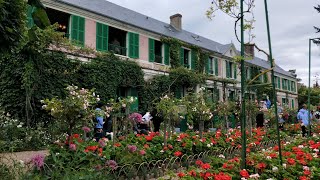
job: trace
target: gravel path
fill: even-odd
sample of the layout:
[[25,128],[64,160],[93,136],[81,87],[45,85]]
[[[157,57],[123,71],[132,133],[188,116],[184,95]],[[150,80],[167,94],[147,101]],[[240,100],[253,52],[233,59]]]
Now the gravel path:
[[0,156],[0,163],[3,163],[9,165],[13,165],[14,161],[20,162],[19,161],[21,160],[25,162],[27,162],[35,155],[39,154],[43,154],[47,156],[49,153],[49,151],[47,150],[42,150],[40,151],[26,151],[22,152],[6,153],[1,153]]

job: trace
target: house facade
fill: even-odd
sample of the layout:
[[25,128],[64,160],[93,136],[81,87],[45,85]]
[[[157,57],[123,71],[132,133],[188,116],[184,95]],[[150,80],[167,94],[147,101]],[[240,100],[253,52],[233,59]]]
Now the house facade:
[[[240,81],[241,77],[239,68],[239,64],[235,62],[233,57],[239,54],[233,44],[222,44],[182,29],[182,17],[179,13],[170,17],[170,23],[165,23],[139,13],[104,0],[92,0],[88,1],[80,0],[41,0],[47,9],[46,10],[52,24],[59,23],[59,31],[64,32],[69,39],[73,41],[79,46],[87,46],[98,51],[112,51],[121,59],[134,61],[142,67],[145,75],[145,81],[159,74],[167,74],[170,67],[170,55],[169,46],[161,41],[162,36],[177,39],[189,45],[198,47],[209,54],[209,58],[206,61],[206,71],[210,76],[207,81],[207,88],[213,92],[218,100],[222,101],[240,99]],[[277,66],[275,69],[275,79],[277,90],[277,97],[278,101],[293,108],[298,108],[297,80],[294,74],[288,72]],[[190,70],[194,69],[195,61],[192,49],[182,46],[180,49],[180,63]],[[268,61],[257,58],[253,58],[255,59],[246,61],[246,75],[250,80],[250,71],[255,68],[262,70],[270,68]],[[263,77],[265,82],[270,82],[271,77],[270,73]],[[247,93],[254,98],[255,94]]]

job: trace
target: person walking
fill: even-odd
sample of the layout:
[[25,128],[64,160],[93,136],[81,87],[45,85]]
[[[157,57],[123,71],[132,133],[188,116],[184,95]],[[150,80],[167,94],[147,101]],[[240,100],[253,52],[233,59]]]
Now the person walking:
[[100,102],[98,102],[96,106],[95,112],[95,116],[96,124],[94,130],[95,133],[94,136],[97,142],[98,141],[103,137],[103,129],[104,121],[103,121],[105,113],[102,109],[103,104]]
[[311,120],[312,116],[311,113],[309,117],[309,111],[307,109],[307,105],[305,104],[304,103],[302,107],[299,111],[297,115],[297,118],[298,120],[301,124],[302,135],[304,138],[307,131],[306,130],[309,125],[309,119],[310,117],[310,122],[311,124]]

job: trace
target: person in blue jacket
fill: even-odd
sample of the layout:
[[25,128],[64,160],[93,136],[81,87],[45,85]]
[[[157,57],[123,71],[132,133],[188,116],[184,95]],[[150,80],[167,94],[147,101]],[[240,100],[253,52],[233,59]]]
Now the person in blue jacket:
[[98,102],[96,106],[95,113],[95,118],[96,124],[94,130],[95,128],[95,133],[94,138],[95,136],[96,141],[100,141],[98,140],[103,137],[103,128],[105,112],[102,109],[103,104],[100,102]]
[[302,108],[299,111],[297,115],[297,118],[300,123],[301,123],[302,135],[304,138],[307,131],[306,130],[306,129],[309,125],[309,119],[310,117],[310,122],[311,124],[311,119],[312,117],[311,112],[309,116],[309,110],[308,112],[306,104],[303,104]]

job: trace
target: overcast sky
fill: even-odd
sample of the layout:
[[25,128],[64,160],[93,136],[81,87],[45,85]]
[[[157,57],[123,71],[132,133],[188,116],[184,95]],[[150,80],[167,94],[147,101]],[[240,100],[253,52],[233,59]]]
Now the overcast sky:
[[[304,84],[308,84],[308,38],[320,37],[320,34],[315,33],[313,26],[320,26],[320,14],[315,11],[313,7],[320,3],[320,0],[268,0],[269,14],[269,18],[271,29],[272,51],[277,63],[285,70],[296,69],[298,76]],[[182,25],[183,29],[190,31],[223,44],[233,42],[239,50],[239,44],[235,38],[233,26],[235,20],[221,13],[217,13],[213,19],[209,20],[205,15],[206,10],[210,7],[211,0],[109,0],[109,1],[162,21],[169,23],[169,16],[178,13],[182,14]],[[260,47],[268,51],[267,38],[263,0],[256,0],[256,5],[254,13],[256,21],[253,33],[256,37],[253,41]],[[311,75],[314,76],[318,73],[320,74],[320,47],[312,45],[312,58]],[[263,54],[256,54],[257,56],[266,59]],[[312,77],[311,85],[314,83],[315,77]]]

